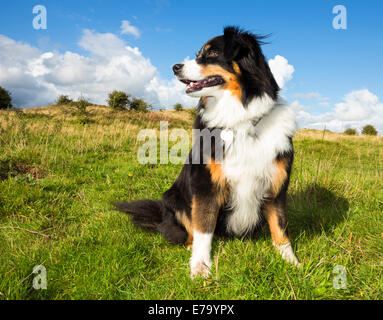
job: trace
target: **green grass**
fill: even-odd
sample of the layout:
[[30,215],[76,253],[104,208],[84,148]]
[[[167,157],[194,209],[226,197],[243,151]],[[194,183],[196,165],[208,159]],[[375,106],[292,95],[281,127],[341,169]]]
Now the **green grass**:
[[[383,299],[383,283],[383,141],[382,137],[353,137],[311,130],[298,131],[294,141],[296,154],[289,192],[289,227],[295,251],[303,266],[301,270],[285,263],[274,250],[267,228],[255,239],[215,240],[213,244],[213,276],[206,280],[190,280],[188,262],[191,254],[185,248],[169,244],[160,235],[147,233],[133,226],[126,215],[111,210],[111,201],[122,199],[159,198],[178,175],[182,165],[140,165],[137,160],[136,134],[140,128],[159,128],[159,120],[170,120],[170,128],[184,127],[190,130],[192,121],[188,111],[139,113],[131,112],[114,112],[102,107],[90,107],[86,121],[69,107],[49,107],[21,112],[0,112],[0,299]],[[35,290],[32,286],[33,277],[32,270],[35,265],[44,265],[47,270],[47,290]],[[347,289],[333,289],[333,270],[336,265],[345,266],[347,274]]]

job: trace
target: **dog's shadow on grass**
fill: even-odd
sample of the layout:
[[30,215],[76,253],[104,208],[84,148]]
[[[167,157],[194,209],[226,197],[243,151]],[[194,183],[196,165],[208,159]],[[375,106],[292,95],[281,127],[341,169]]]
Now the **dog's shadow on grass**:
[[304,190],[293,193],[289,193],[288,198],[288,208],[289,230],[293,235],[298,235],[304,232],[306,236],[314,236],[323,232],[331,233],[334,227],[343,221],[349,209],[349,204],[348,200],[317,184],[311,184],[304,189]]

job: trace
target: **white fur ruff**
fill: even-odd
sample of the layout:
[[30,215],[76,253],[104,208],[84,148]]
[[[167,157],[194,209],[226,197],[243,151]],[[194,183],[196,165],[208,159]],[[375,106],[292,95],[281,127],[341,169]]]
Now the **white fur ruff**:
[[[245,109],[237,98],[233,97],[229,91],[221,90],[222,94],[215,97],[208,98],[205,109],[201,110],[201,117],[208,127],[219,127],[233,132],[233,138],[231,143],[225,145],[225,156],[223,162],[223,171],[231,190],[230,205],[234,212],[229,218],[227,227],[228,231],[240,236],[245,234],[254,228],[260,220],[260,207],[262,202],[271,186],[271,180],[275,170],[274,161],[279,153],[290,151],[289,137],[292,137],[296,129],[295,113],[280,99],[276,102],[267,96],[255,99]],[[261,119],[255,126],[253,121],[257,121]]]

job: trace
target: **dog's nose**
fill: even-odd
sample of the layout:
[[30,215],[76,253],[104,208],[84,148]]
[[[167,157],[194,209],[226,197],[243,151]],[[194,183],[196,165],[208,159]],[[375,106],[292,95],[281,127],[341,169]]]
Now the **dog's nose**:
[[173,66],[173,70],[175,74],[178,74],[182,68],[183,68],[184,64],[176,64]]

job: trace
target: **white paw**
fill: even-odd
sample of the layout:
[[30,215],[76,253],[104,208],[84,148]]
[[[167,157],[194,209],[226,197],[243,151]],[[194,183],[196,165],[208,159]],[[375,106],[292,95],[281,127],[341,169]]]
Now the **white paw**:
[[211,246],[213,235],[212,233],[201,233],[197,231],[193,231],[193,238],[192,253],[190,262],[191,274],[191,278],[193,279],[198,276],[207,277],[211,274],[211,267],[212,263],[210,258]]
[[206,263],[202,260],[199,261],[195,263],[193,261],[191,264],[191,279],[193,279],[199,276],[206,278],[210,276],[211,274],[211,263]]
[[289,243],[282,245],[276,246],[277,249],[281,255],[284,260],[295,265],[296,267],[300,268],[301,266],[301,265],[298,260],[294,253],[290,241]]

